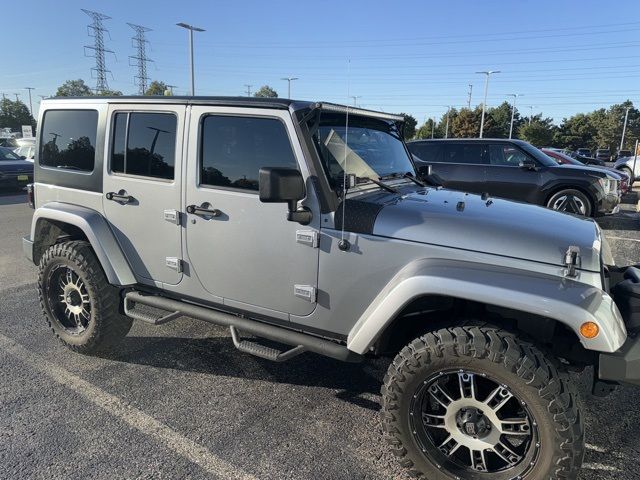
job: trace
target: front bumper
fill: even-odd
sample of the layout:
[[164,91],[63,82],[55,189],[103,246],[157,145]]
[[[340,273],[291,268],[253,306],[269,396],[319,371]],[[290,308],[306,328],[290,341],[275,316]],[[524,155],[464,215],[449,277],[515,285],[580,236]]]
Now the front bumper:
[[629,337],[623,346],[617,351],[613,353],[600,353],[599,358],[598,375],[599,379],[603,380],[640,385],[640,336]]
[[0,174],[0,187],[5,188],[24,188],[29,183],[33,183],[33,173],[24,174],[10,175],[4,175]]

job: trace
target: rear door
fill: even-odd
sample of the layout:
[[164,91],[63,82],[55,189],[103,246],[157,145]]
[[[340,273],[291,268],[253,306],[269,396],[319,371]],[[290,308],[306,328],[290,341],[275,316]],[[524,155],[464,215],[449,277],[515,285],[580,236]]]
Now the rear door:
[[[542,167],[535,159],[512,143],[491,143],[488,147],[489,163],[486,167],[486,191],[493,196],[536,203],[536,199],[540,193],[541,174],[539,169]],[[538,166],[538,170],[531,170],[520,167],[520,163],[524,161],[534,162]]]
[[107,160],[105,164],[103,208],[107,218],[139,282],[160,286],[164,284],[175,285],[182,279],[181,259],[182,251],[180,217],[181,202],[180,175],[182,163],[182,142],[185,118],[185,105],[147,105],[111,105],[109,115]]

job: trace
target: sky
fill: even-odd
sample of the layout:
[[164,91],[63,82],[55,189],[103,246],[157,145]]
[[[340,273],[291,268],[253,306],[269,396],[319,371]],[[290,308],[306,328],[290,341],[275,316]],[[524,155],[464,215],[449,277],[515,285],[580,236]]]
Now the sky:
[[276,89],[280,97],[287,97],[287,83],[282,77],[300,77],[291,84],[293,99],[333,101],[397,113],[412,113],[421,124],[427,117],[439,117],[451,106],[467,106],[469,88],[472,84],[471,106],[482,103],[485,77],[476,71],[500,70],[490,78],[487,103],[490,107],[513,99],[512,94],[519,94],[516,106],[522,115],[541,113],[558,121],[575,113],[590,111],[629,99],[638,105],[640,97],[640,0],[523,1],[463,0],[385,2],[377,0],[304,1],[204,0],[163,1],[31,0],[26,10],[23,2],[7,2],[3,7],[3,26],[0,35],[3,51],[0,73],[0,93],[28,102],[26,87],[34,87],[33,102],[37,113],[39,95],[52,95],[65,80],[81,78],[95,88],[91,72],[95,59],[85,56],[84,45],[94,44],[86,29],[91,20],[80,8],[97,11],[112,17],[103,23],[109,32],[105,38],[106,58],[109,87],[129,95],[137,92],[129,56],[135,54],[131,38],[135,34],[127,22],[148,27],[148,77],[176,85],[175,94],[188,94],[190,86],[187,31],[174,25],[181,21],[207,30],[194,36],[196,95],[246,95],[248,83],[253,91],[266,84]]

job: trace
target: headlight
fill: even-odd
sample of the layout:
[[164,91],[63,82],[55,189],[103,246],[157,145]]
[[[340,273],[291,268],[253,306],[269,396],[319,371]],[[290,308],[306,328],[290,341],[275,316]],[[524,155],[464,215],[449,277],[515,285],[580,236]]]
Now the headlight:
[[618,192],[619,181],[613,177],[607,176],[607,177],[598,179],[599,183],[603,190],[605,194],[614,193]]
[[610,183],[608,178],[599,178],[599,180],[598,181],[605,194],[609,194]]

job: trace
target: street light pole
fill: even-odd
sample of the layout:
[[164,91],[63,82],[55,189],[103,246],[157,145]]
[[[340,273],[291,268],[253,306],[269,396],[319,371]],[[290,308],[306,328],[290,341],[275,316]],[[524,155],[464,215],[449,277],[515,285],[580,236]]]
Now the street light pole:
[[432,120],[432,128],[431,139],[435,138],[434,137],[435,125],[435,117],[434,117],[430,120]]
[[445,139],[448,138],[449,120],[449,118],[451,106],[448,106],[446,117],[445,137]]
[[620,144],[619,151],[623,149],[624,140],[626,132],[627,123],[628,119],[628,114],[631,107],[626,107],[624,122],[623,127],[622,136]]
[[515,109],[516,101],[517,97],[522,96],[524,96],[521,94],[510,94],[507,96],[513,96],[512,111],[510,124],[509,139],[512,139],[513,126],[514,122]]
[[31,91],[35,89],[34,87],[25,87],[25,89],[27,89],[29,93],[29,105],[30,113],[33,117],[32,99]]
[[297,77],[284,77],[280,79],[288,82],[288,94],[287,98],[291,99],[291,82],[300,79]]
[[481,120],[480,133],[479,137],[483,139],[483,133],[485,116],[487,96],[488,92],[488,88],[490,75],[496,73],[500,73],[500,71],[481,71],[475,73],[482,74],[486,75],[484,95],[484,100],[482,108]]
[[357,99],[359,98],[363,98],[360,96],[351,96],[351,99],[352,97],[354,104],[353,102],[354,107],[357,107]]
[[195,96],[194,64],[193,31],[200,32],[204,32],[205,30],[201,28],[197,27],[184,23],[177,23],[176,25],[185,29],[189,30],[189,45],[190,59],[191,81],[191,96]]

